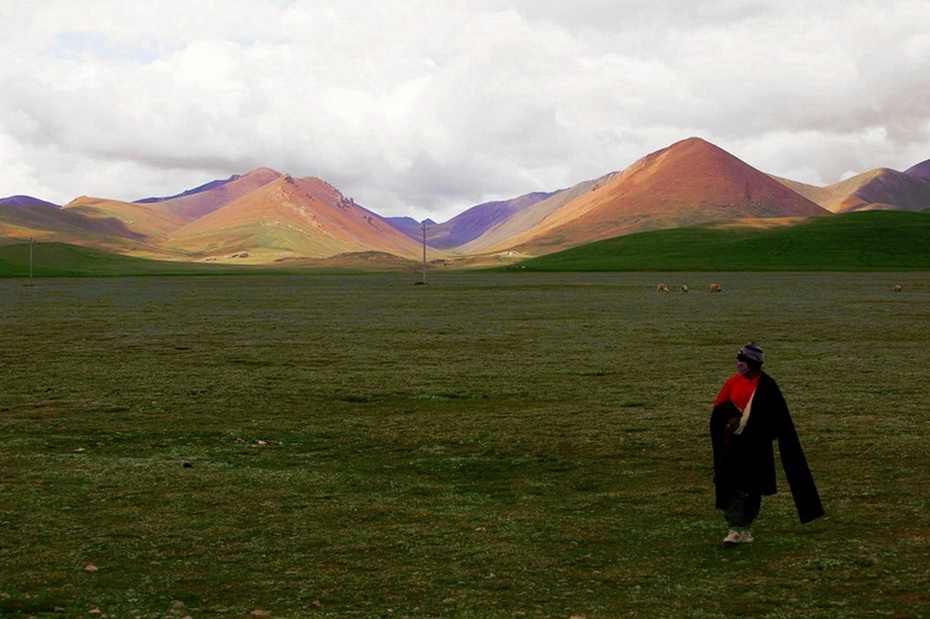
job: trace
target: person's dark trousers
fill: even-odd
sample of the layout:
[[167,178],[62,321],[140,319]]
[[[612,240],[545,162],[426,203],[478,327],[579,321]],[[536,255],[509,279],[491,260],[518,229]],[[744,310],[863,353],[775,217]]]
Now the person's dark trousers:
[[732,491],[729,495],[727,502],[727,506],[724,512],[724,516],[730,528],[739,532],[744,532],[748,531],[759,513],[761,505],[761,496],[738,491]]

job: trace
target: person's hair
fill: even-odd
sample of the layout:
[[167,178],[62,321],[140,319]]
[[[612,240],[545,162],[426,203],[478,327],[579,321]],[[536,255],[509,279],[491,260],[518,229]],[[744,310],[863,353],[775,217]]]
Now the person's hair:
[[751,369],[756,370],[761,370],[762,364],[761,362],[754,360],[749,358],[744,355],[738,355],[737,358],[741,361],[746,362]]

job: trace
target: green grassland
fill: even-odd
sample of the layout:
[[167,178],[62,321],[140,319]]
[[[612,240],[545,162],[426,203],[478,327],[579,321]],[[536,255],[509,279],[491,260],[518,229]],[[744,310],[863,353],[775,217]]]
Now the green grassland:
[[78,277],[101,277],[254,274],[283,274],[313,271],[342,272],[408,272],[416,262],[381,252],[360,252],[343,254],[325,259],[290,259],[267,264],[246,264],[231,262],[189,262],[148,259],[118,254],[81,246],[61,243],[37,243],[33,245],[18,243],[0,246],[0,278],[29,278],[31,271],[33,278]]
[[[554,271],[872,271],[930,270],[930,212],[871,211],[808,219],[792,225],[775,224],[765,227],[740,227],[739,222],[717,223],[629,235],[597,242],[499,268],[513,270]],[[416,262],[375,252],[362,252],[321,260],[293,259],[260,265],[149,260],[59,243],[42,243],[34,246],[33,272],[36,277],[88,277],[100,276],[300,273],[309,271],[400,272],[416,268]],[[0,278],[30,276],[30,245],[20,243],[0,247]]]
[[181,275],[214,274],[226,272],[242,272],[247,270],[241,267],[170,261],[151,260],[102,251],[97,249],[62,243],[36,243],[31,247],[27,242],[0,246],[0,278],[30,277],[30,266],[35,277],[93,277],[139,275]]
[[675,271],[688,270],[711,271],[882,271],[930,269],[930,212],[868,211],[808,219],[795,225],[760,228],[729,226],[713,224],[642,233],[605,240],[526,261],[513,268],[546,271]]
[[[0,280],[0,614],[15,616],[184,617],[315,616],[398,617],[914,617],[930,615],[930,509],[930,450],[928,311],[930,274],[675,273],[661,276],[671,285],[689,284],[693,293],[656,294],[656,273],[443,273],[421,287],[410,274],[42,279],[28,287],[20,280]],[[802,527],[786,490],[764,500],[754,544],[725,549],[723,521],[714,509],[707,430],[710,401],[734,367],[736,347],[752,339],[767,348],[769,370],[785,392],[829,516]],[[725,287],[722,295],[704,292],[711,277]]]

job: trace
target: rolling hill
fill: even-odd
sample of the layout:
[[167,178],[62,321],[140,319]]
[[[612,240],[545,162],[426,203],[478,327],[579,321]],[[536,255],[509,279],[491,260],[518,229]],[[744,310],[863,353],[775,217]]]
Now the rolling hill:
[[37,206],[53,208],[59,208],[61,206],[47,201],[24,195],[15,195],[4,198],[0,198],[0,207],[7,206]]
[[169,214],[189,223],[206,215],[278,179],[283,175],[269,168],[259,168],[242,175],[234,175],[224,180],[216,180],[173,196],[158,198],[147,198],[135,201],[135,204],[146,205],[154,211]]
[[841,271],[919,270],[930,269],[930,213],[876,210],[805,219],[795,223],[778,220],[758,221],[756,226],[746,226],[743,221],[720,222],[666,230],[645,232],[601,241],[528,260],[508,268],[548,271],[800,271],[808,270]]
[[905,170],[905,174],[908,174],[912,176],[930,180],[930,160],[926,160],[911,167]]
[[53,243],[21,243],[0,245],[0,278],[29,278],[31,270],[35,278],[56,277],[97,277],[258,274],[304,273],[318,271],[330,272],[336,270],[344,272],[401,271],[413,271],[418,263],[385,253],[373,252],[360,252],[341,254],[318,259],[302,258],[283,259],[271,264],[248,265],[240,261],[224,263],[212,262],[183,262],[175,260],[156,260],[124,255],[76,245]]
[[38,242],[57,242],[84,245],[110,251],[130,253],[140,249],[145,235],[133,230],[123,219],[116,217],[89,217],[81,213],[51,205],[28,202],[24,205],[5,204],[0,206],[0,245],[32,239]]
[[498,247],[506,245],[511,238],[531,230],[548,216],[562,208],[567,204],[591,191],[613,175],[609,174],[596,180],[579,183],[568,189],[557,192],[549,197],[536,203],[526,205],[522,208],[513,212],[510,216],[503,220],[495,223],[473,240],[454,248],[457,253],[470,254],[489,253]]
[[[120,276],[165,275],[219,274],[231,272],[234,267],[207,264],[147,259],[119,254],[83,246],[53,242],[49,243],[36,243],[32,248],[32,258],[29,244],[13,244],[0,246],[0,278],[29,278],[31,266],[35,277],[103,277]],[[247,267],[239,267],[240,273]]]
[[287,175],[280,175],[272,181],[195,220],[172,233],[165,245],[195,255],[223,256],[231,253],[249,253],[266,262],[286,256],[299,256],[316,258],[351,252],[374,250],[411,258],[421,255],[421,245],[389,224],[380,217],[358,205],[327,183],[315,178],[296,179]]
[[[441,224],[426,219],[426,241],[429,246],[438,249],[449,249],[460,248],[486,233],[489,229],[519,213],[528,211],[536,204],[546,200],[559,192],[546,193],[538,192],[528,194],[509,200],[496,201],[485,203],[472,207]],[[389,218],[388,222],[412,238],[422,240],[422,224],[411,218]]]
[[17,197],[0,206],[0,237],[7,237],[6,243],[32,238],[42,241],[67,243],[148,258],[183,260],[228,260],[271,263],[282,258],[319,258],[358,252],[385,252],[409,259],[421,255],[422,245],[398,231],[378,215],[360,206],[323,180],[312,178],[298,179],[261,167],[244,175],[210,183],[175,196],[127,202],[82,196],[61,208],[39,204]]
[[92,221],[107,221],[116,220],[123,223],[127,230],[126,235],[137,240],[147,240],[153,242],[167,239],[170,232],[179,228],[184,224],[184,219],[171,213],[160,212],[139,204],[106,199],[82,196],[64,206],[63,210],[71,214],[81,215]]
[[533,226],[487,248],[489,252],[511,250],[534,255],[549,253],[599,240],[648,230],[674,228],[706,222],[740,218],[802,217],[828,215],[826,210],[721,149],[699,138],[689,138],[642,158],[621,173],[608,176],[585,192],[557,208]]
[[930,176],[922,176],[923,172],[930,167],[930,162],[925,162],[904,172],[900,172],[887,168],[875,169],[825,187],[818,187],[783,179],[776,179],[788,187],[834,213],[839,213],[866,210],[899,210],[920,211],[930,207]]
[[[459,267],[524,256],[539,256],[608,239],[653,230],[664,230],[732,220],[726,229],[734,235],[740,225],[749,227],[796,224],[807,218],[864,210],[920,211],[930,207],[930,159],[901,172],[882,167],[823,188],[769,176],[701,138],[688,138],[646,156],[626,168],[560,191],[534,193],[475,206],[442,223],[429,223],[427,234],[431,259],[458,258]],[[321,179],[292,177],[265,167],[217,180],[177,194],[128,202],[83,196],[62,207],[27,195],[0,199],[0,245],[28,240],[73,244],[131,256],[182,261],[208,261],[273,264],[293,260],[321,260],[339,256],[396,256],[404,264],[421,256],[422,228],[411,218],[385,218],[361,206]],[[379,258],[361,263],[389,263]]]

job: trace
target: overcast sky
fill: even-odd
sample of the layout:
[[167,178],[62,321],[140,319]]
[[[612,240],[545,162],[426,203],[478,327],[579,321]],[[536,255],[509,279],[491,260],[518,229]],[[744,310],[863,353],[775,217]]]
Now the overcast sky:
[[82,194],[125,200],[168,195],[262,166],[300,177],[319,176],[376,213],[443,220],[481,202],[567,187],[628,166],[640,157],[689,136],[701,136],[766,172],[821,186],[879,166],[903,170],[930,157],[930,0],[376,0],[0,0],[0,197],[21,193],[63,204]]

